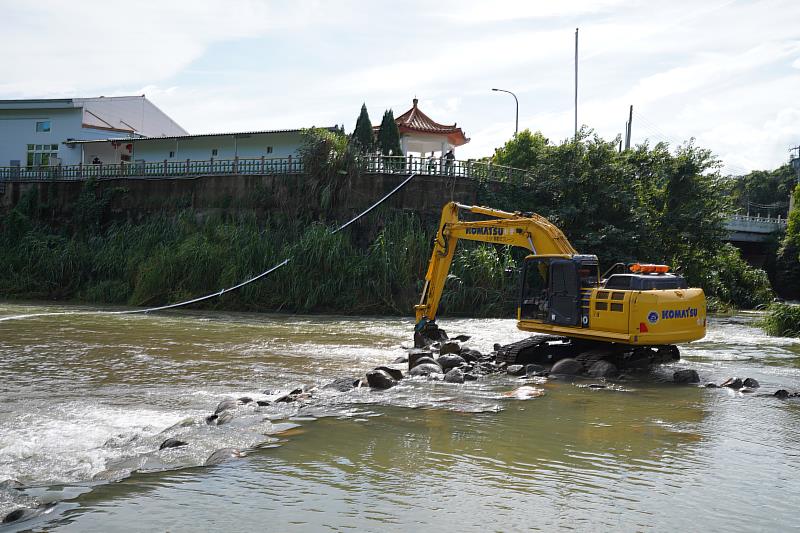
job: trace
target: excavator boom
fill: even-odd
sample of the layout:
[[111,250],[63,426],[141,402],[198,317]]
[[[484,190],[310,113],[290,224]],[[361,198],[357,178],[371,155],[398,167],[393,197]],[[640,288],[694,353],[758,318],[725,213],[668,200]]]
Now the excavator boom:
[[[545,255],[571,257],[577,253],[567,239],[563,232],[543,217],[533,214],[510,213],[485,207],[471,206],[450,202],[444,208],[425,279],[425,283],[420,303],[414,307],[417,323],[424,318],[431,321],[435,320],[444,285],[450,268],[457,243],[461,239],[507,245],[528,249],[533,255]],[[491,217],[489,220],[473,221],[462,221],[459,217],[459,211]]]

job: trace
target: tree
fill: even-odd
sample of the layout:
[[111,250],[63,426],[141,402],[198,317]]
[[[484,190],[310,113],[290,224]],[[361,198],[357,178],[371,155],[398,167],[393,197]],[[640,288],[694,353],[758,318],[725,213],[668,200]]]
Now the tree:
[[800,183],[794,188],[794,208],[789,214],[786,234],[779,250],[776,265],[776,291],[780,296],[790,299],[800,299]]
[[377,144],[380,151],[383,155],[395,155],[393,156],[403,155],[400,143],[400,134],[391,109],[384,112],[377,138]]
[[374,145],[374,135],[372,126],[365,103],[362,106],[362,107],[353,132],[352,136],[358,146],[359,150],[363,153],[371,152]]
[[550,141],[542,135],[541,132],[532,133],[528,128],[517,134],[502,147],[496,149],[495,153],[492,158],[492,163],[528,170],[532,170],[540,163],[545,156]]

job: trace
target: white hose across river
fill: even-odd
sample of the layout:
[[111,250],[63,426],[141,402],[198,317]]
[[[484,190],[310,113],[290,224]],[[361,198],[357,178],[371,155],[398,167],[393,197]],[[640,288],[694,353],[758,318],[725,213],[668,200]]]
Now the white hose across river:
[[[75,311],[19,315],[0,318],[0,322],[14,320],[44,316],[87,314],[102,314],[115,315],[148,313],[158,311],[186,306],[220,296],[226,293],[233,291],[258,280],[285,266],[290,262],[291,258],[287,258],[263,272],[255,276],[228,288],[196,298],[181,302],[155,307],[139,309],[116,311]],[[412,173],[407,178],[374,204],[349,221],[330,232],[335,234],[352,224],[373,210],[397,192],[416,176],[416,173]]]

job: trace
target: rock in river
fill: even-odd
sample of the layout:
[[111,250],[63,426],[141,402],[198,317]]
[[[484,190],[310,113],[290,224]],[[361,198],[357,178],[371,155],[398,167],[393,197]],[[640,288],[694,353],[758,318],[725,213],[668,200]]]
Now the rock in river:
[[506,370],[508,375],[515,376],[521,376],[525,374],[525,367],[522,365],[510,365],[512,366],[508,366]]
[[433,361],[433,355],[431,351],[423,350],[412,350],[408,355],[408,366],[409,370],[415,366],[420,359],[425,358],[429,358]]
[[366,374],[367,381],[370,387],[374,389],[388,389],[396,385],[397,381],[385,371],[376,369],[371,371]]
[[457,368],[453,368],[445,374],[444,381],[450,383],[464,383],[465,379],[465,375],[461,370]]
[[420,357],[414,360],[410,359],[409,362],[409,370],[411,370],[417,366],[425,364],[433,364],[438,366],[438,363],[431,357]]
[[537,364],[527,364],[525,367],[525,371],[527,376],[541,376],[546,374],[547,370],[544,366]]
[[591,365],[587,372],[590,377],[597,378],[614,378],[618,373],[618,368],[612,363],[605,360],[598,360]]
[[450,369],[458,367],[466,363],[465,359],[459,355],[451,354],[447,354],[443,355],[440,355],[437,361],[442,368],[445,373]]
[[349,391],[358,386],[359,380],[355,378],[342,377],[344,378],[338,378],[324,386],[323,389],[328,390],[332,389],[341,392],[345,392]]
[[458,355],[461,351],[461,346],[456,342],[445,342],[441,347],[439,351],[440,355],[450,354],[454,354]]
[[737,377],[728,378],[724,383],[720,386],[738,390],[743,387],[743,382],[741,378]]
[[570,358],[565,358],[555,363],[551,370],[551,374],[562,375],[580,375],[583,371],[583,365],[577,360]]
[[212,453],[204,463],[207,466],[219,464],[237,458],[245,457],[243,456],[246,455],[236,448],[222,448]]
[[219,414],[224,411],[229,410],[236,409],[240,403],[235,399],[230,398],[224,400],[219,403],[213,414]]
[[755,389],[760,387],[759,383],[756,379],[752,378],[746,378],[743,382],[743,386],[748,388]]
[[673,373],[673,382],[683,384],[690,383],[699,383],[700,379],[698,373],[693,369],[683,369],[677,371]]
[[168,438],[159,446],[159,450],[184,446],[188,445],[188,443],[174,438]]
[[409,375],[414,376],[427,376],[433,374],[442,374],[442,369],[438,364],[432,363],[424,363],[414,367],[409,373]]
[[375,370],[380,370],[385,372],[394,379],[398,381],[403,378],[403,374],[401,370],[392,368],[385,366],[380,366],[375,368]]

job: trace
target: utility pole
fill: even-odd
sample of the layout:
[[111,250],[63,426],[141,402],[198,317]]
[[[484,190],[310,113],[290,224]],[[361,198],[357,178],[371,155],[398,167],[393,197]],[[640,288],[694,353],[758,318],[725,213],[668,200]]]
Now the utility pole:
[[[797,155],[792,154],[790,162],[791,166],[795,170],[796,174],[796,186],[800,184],[800,145],[799,145],[790,149],[790,153],[797,151]],[[789,213],[791,213],[794,208],[794,190],[790,190],[789,207]]]
[[632,121],[633,105],[630,105],[629,112],[629,117],[628,121],[626,125],[626,134],[625,149],[628,150],[630,149],[631,138],[632,132]]
[[577,137],[578,113],[577,109],[578,103],[578,37],[579,29],[576,27],[575,34],[575,85],[574,108],[574,135],[576,141]]

